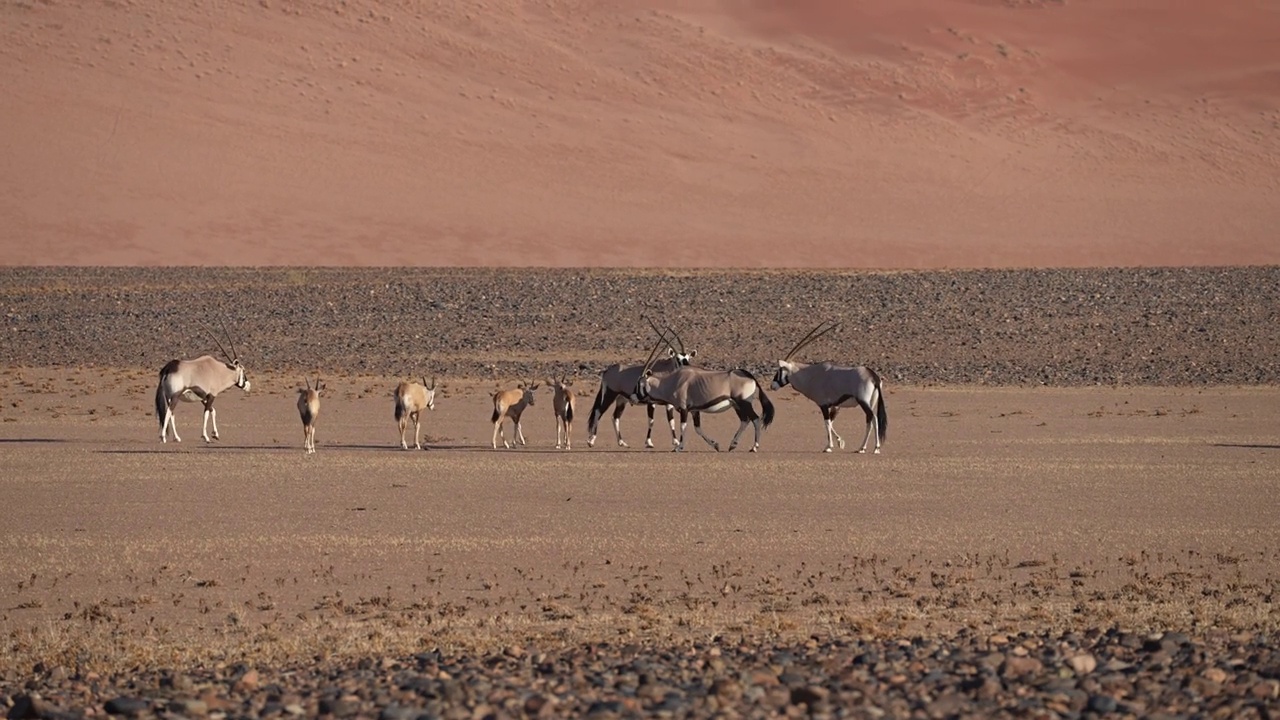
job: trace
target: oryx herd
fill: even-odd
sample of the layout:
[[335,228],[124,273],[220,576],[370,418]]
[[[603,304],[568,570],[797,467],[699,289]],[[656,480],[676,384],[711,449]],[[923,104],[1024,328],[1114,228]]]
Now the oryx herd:
[[[601,371],[599,387],[588,420],[587,447],[595,446],[599,421],[611,405],[616,444],[626,448],[619,422],[627,405],[645,404],[649,419],[645,447],[654,448],[652,437],[655,407],[665,408],[674,451],[684,451],[689,418],[699,436],[718,452],[722,446],[703,432],[700,415],[733,410],[741,422],[727,449],[734,450],[749,423],[755,432],[749,452],[758,452],[762,434],[775,420],[775,407],[752,371],[741,368],[725,370],[697,367],[692,362],[697,350],[688,350],[674,329],[661,329],[649,319],[658,338],[644,363],[633,365],[612,365]],[[873,436],[877,455],[887,434],[888,421],[879,374],[870,368],[823,362],[806,363],[793,360],[796,354],[840,325],[825,321],[803,336],[778,363],[770,388],[775,391],[789,385],[818,406],[825,425],[826,443],[823,453],[845,448],[845,442],[833,428],[839,408],[860,406],[866,417],[866,431],[859,453],[865,452]],[[201,402],[204,408],[203,440],[210,443],[209,424],[213,425],[212,439],[219,438],[214,403],[218,394],[234,385],[248,393],[251,383],[224,325],[231,353],[210,333],[224,358],[173,359],[161,369],[156,394],[156,413],[162,442],[167,442],[170,430],[175,441],[180,442],[173,413],[178,401]],[[525,411],[536,404],[536,392],[541,384],[532,380],[492,394],[493,449],[526,445],[521,419]],[[436,379],[401,383],[392,392],[401,448],[409,450],[406,433],[409,420],[414,424],[414,449],[421,449],[420,412],[435,409]],[[556,448],[570,449],[577,399],[567,376],[549,381],[557,430]],[[304,453],[315,453],[315,433],[324,383],[318,376],[313,386],[308,377],[298,392],[297,406],[302,423]],[[502,425],[510,419],[513,437],[508,442]],[[677,433],[675,415],[681,419]]]

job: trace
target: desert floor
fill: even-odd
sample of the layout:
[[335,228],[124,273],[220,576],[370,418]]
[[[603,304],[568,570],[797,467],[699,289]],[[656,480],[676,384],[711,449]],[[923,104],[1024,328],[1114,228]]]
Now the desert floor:
[[[866,714],[1021,714],[1030,709],[1264,713],[1275,706],[1280,659],[1266,649],[1277,628],[1276,460],[1280,447],[1272,268],[868,274],[562,271],[372,271],[29,268],[5,271],[0,381],[0,625],[5,705],[18,714],[103,712],[116,694],[152,713],[391,715],[588,714],[763,712],[867,705]],[[653,337],[644,316],[660,317],[702,348],[701,363],[750,367],[768,383],[768,363],[824,316],[849,324],[803,354],[865,357],[884,370],[889,432],[881,454],[858,454],[863,418],[846,410],[837,423],[849,447],[828,455],[818,409],[789,388],[769,393],[778,411],[757,452],[716,453],[690,432],[687,453],[675,455],[660,415],[653,450],[643,449],[644,412],[631,407],[621,421],[630,449],[618,448],[606,418],[595,446],[586,448],[586,421],[600,366],[645,352]],[[250,368],[251,392],[227,391],[217,402],[220,440],[202,442],[197,404],[178,406],[180,442],[160,443],[154,409],[156,370],[170,355],[215,350],[228,333]],[[572,450],[555,450],[550,390],[543,385],[524,419],[527,447],[492,450],[491,391],[567,372],[581,396]],[[422,416],[425,450],[402,451],[392,413],[393,367],[441,377],[436,409]],[[303,375],[325,377],[316,455],[304,456],[295,402]],[[632,669],[641,659],[672,693],[639,694]],[[724,444],[738,426],[734,417],[707,416],[706,430]],[[216,318],[170,327],[163,320],[188,315],[193,300]],[[843,676],[861,662],[867,677]]]

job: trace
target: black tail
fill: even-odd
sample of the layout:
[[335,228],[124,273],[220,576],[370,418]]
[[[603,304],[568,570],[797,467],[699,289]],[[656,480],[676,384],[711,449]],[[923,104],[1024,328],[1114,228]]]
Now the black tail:
[[764,391],[764,385],[760,383],[758,378],[748,370],[744,369],[739,369],[735,371],[750,378],[756,383],[762,409],[762,418],[763,428],[767,429],[772,423],[775,417],[775,408]]
[[887,435],[888,420],[880,376],[872,371],[877,397],[877,421],[878,433],[880,442],[884,442]]
[[156,412],[158,423],[163,424],[165,420],[166,402],[164,396],[163,372],[161,378],[161,380],[158,384],[156,392],[155,403]]
[[395,409],[394,414],[397,422],[401,421],[407,413],[403,400],[403,396],[399,393],[397,393],[395,399]]
[[174,359],[169,362],[160,370],[155,402],[157,421],[163,426],[167,407],[167,403],[164,393],[164,381],[166,376],[176,371],[179,363],[178,359]]
[[491,418],[490,422],[494,423],[498,422],[502,414],[499,410],[495,401],[495,406]]
[[566,421],[568,422],[572,422],[574,418],[574,405],[566,400],[563,414]]
[[607,391],[607,387],[602,374],[599,389],[590,413],[588,423],[588,431],[590,435],[595,435],[597,431],[599,419],[603,416],[608,404],[606,399]]

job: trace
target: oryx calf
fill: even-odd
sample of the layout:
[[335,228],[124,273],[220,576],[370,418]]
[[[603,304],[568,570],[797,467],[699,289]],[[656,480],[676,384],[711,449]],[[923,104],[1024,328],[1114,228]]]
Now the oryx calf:
[[[517,439],[522,446],[527,444],[522,432],[521,417],[526,408],[535,405],[535,392],[540,384],[534,383],[527,386],[522,383],[516,388],[494,393],[493,398],[494,409],[491,417],[494,427],[492,446],[496,449],[500,434],[505,448],[512,448]],[[506,440],[502,425],[505,418],[510,418],[514,425],[513,441],[509,444]]]
[[320,392],[325,388],[319,376],[313,388],[308,379],[304,378],[307,387],[297,389],[298,395],[297,406],[303,426],[304,436],[304,451],[308,454],[315,453],[315,423],[320,411]]
[[816,327],[780,361],[771,386],[775,390],[790,384],[794,389],[817,404],[823,416],[827,433],[827,443],[823,452],[831,453],[835,442],[844,450],[845,442],[834,429],[834,421],[840,408],[857,406],[863,408],[866,418],[866,433],[859,453],[864,453],[873,434],[876,438],[874,453],[879,455],[881,446],[887,434],[888,420],[883,396],[881,379],[875,371],[863,366],[854,367],[842,366],[827,362],[809,364],[792,361],[791,357],[802,348],[838,326],[833,324],[819,332],[825,323]]
[[415,449],[422,449],[419,439],[420,435],[420,412],[425,409],[434,410],[436,387],[436,380],[434,376],[429,387],[424,376],[421,384],[412,382],[401,382],[394,391],[395,403],[395,418],[399,427],[402,449],[408,450],[405,434],[409,420],[413,420],[415,431]]
[[[752,372],[742,369],[722,371],[686,366],[661,374],[652,372],[652,356],[634,390],[635,399],[640,402],[656,402],[672,406],[680,415],[680,436],[675,451],[684,451],[688,415],[693,414],[695,431],[717,451],[721,450],[719,444],[704,434],[701,428],[701,413],[719,413],[733,408],[740,419],[740,425],[731,442],[728,451],[735,449],[747,424],[752,422],[755,433],[754,442],[750,452],[758,452],[762,430],[770,427],[775,415],[775,409]],[[758,395],[761,407],[761,415],[755,412],[752,401]]]
[[562,435],[564,449],[571,450],[571,434],[576,404],[576,399],[573,390],[566,382],[565,377],[553,381],[553,395],[554,411],[557,427],[556,449],[562,449]]
[[205,442],[210,442],[208,427],[212,420],[214,440],[219,437],[214,404],[217,395],[232,386],[240,388],[247,393],[250,389],[250,383],[245,370],[237,358],[226,362],[207,355],[190,360],[180,359],[171,360],[160,371],[155,400],[156,415],[160,426],[160,438],[164,443],[171,428],[175,442],[182,442],[177,430],[174,410],[178,401],[202,402],[204,407],[202,436]]

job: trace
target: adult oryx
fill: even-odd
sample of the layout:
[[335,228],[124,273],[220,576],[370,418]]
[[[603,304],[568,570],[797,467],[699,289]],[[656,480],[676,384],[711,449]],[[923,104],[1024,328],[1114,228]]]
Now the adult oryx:
[[250,382],[238,356],[232,339],[223,325],[223,331],[231,345],[232,353],[228,354],[219,341],[210,333],[226,361],[206,355],[191,360],[173,359],[160,370],[155,402],[157,418],[160,425],[160,440],[167,443],[167,430],[172,429],[175,442],[182,442],[177,432],[174,411],[177,401],[202,402],[204,407],[203,440],[210,442],[208,426],[212,420],[214,440],[218,438],[214,402],[218,394],[234,385],[247,393],[250,389]]
[[818,325],[796,344],[784,358],[778,361],[778,368],[770,388],[776,390],[789,384],[797,391],[817,404],[824,418],[827,434],[827,444],[823,452],[833,452],[833,440],[844,450],[845,442],[834,430],[834,420],[840,408],[858,406],[864,410],[867,423],[866,435],[859,453],[864,453],[874,430],[876,437],[874,453],[880,453],[881,444],[886,437],[888,422],[882,390],[881,379],[875,371],[863,366],[853,367],[840,366],[829,362],[807,364],[790,360],[798,351],[838,327],[839,323],[824,323]]
[[[613,364],[601,372],[600,387],[588,419],[588,447],[593,447],[598,431],[598,423],[610,404],[614,404],[613,423],[617,444],[621,447],[630,447],[622,438],[619,421],[628,404],[638,404],[634,397],[634,392],[643,370],[643,364],[629,365]],[[655,361],[652,369],[657,373],[667,372],[681,366],[687,366],[696,355],[696,350],[686,351],[680,338],[672,330],[680,349],[668,343],[668,355]],[[648,428],[645,441],[645,448],[653,448],[652,435],[654,421],[655,403],[645,402],[648,419]],[[667,406],[666,411],[667,420],[671,430],[673,447],[677,442],[673,407]],[[665,337],[647,317],[654,330]]]
[[665,339],[664,335],[655,346],[644,366],[633,391],[633,402],[659,403],[667,405],[679,412],[681,429],[678,443],[674,450],[683,452],[688,416],[693,415],[695,431],[717,451],[721,450],[719,444],[701,432],[700,413],[718,413],[733,408],[740,419],[740,425],[731,442],[728,451],[735,449],[742,433],[749,422],[754,425],[755,437],[750,453],[758,451],[762,429],[761,416],[755,412],[752,401],[758,395],[763,417],[763,428],[767,429],[774,420],[774,408],[754,374],[744,369],[721,371],[684,365],[665,372],[655,372],[654,358]]

